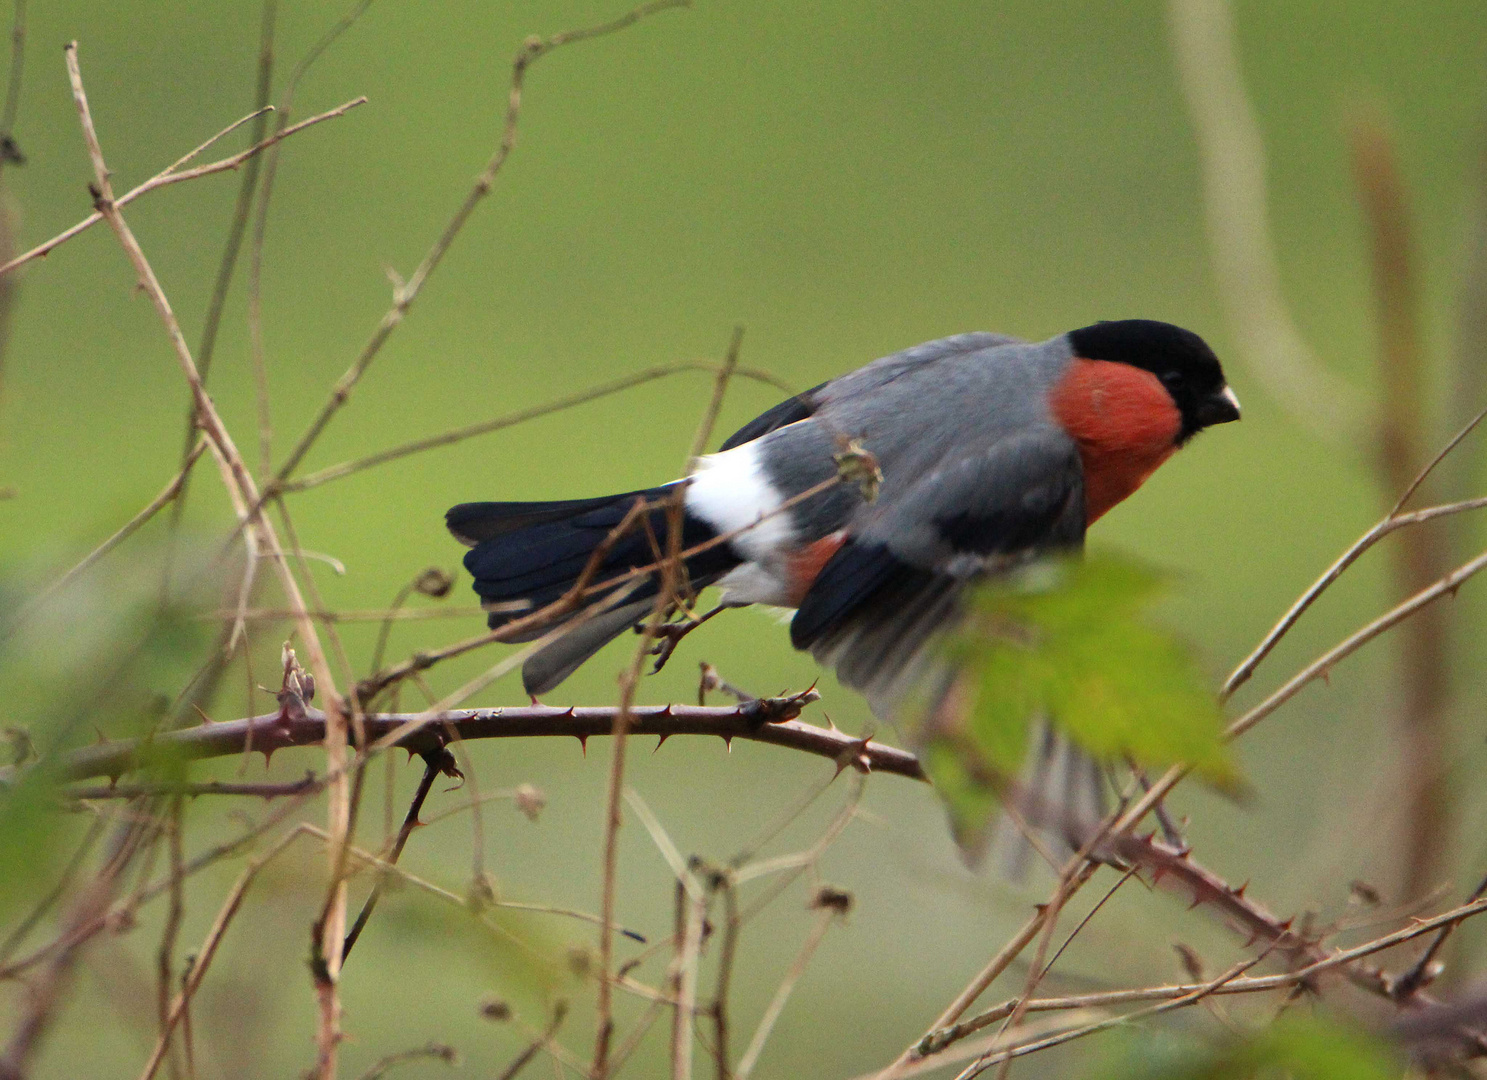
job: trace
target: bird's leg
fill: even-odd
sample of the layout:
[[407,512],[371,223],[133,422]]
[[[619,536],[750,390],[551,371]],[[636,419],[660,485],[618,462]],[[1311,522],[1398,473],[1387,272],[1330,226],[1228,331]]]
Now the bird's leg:
[[[1166,809],[1163,801],[1158,801],[1153,809],[1166,842],[1181,851],[1187,851],[1188,847],[1182,834]],[[1143,791],[1148,793],[1151,789],[1151,784],[1145,772],[1132,760],[1128,758],[1127,763]]]
[[[724,603],[699,616],[663,624],[654,631],[657,642],[650,654],[657,657],[651,674],[658,673],[666,664],[683,638],[722,611],[735,605]],[[641,623],[635,627],[636,633],[644,633],[644,628]]]

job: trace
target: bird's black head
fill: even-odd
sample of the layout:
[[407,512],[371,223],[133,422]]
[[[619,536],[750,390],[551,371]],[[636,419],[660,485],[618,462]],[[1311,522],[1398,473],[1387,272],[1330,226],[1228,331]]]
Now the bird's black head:
[[1168,323],[1149,320],[1102,321],[1069,333],[1070,344],[1076,357],[1123,363],[1151,372],[1160,380],[1178,408],[1182,422],[1179,445],[1207,426],[1239,420],[1240,411],[1237,399],[1227,385],[1220,363],[1210,347],[1195,333]]

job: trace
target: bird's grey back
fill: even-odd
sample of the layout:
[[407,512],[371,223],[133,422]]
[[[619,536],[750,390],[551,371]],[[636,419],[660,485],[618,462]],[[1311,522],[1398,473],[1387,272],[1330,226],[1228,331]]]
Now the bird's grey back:
[[[1073,356],[1065,336],[1034,344],[992,333],[967,333],[920,345],[875,361],[832,382],[817,392],[818,408],[810,418],[769,433],[760,441],[766,473],[777,488],[791,495],[826,481],[838,472],[833,456],[853,439],[876,458],[884,476],[878,502],[887,507],[920,476],[957,455],[975,453],[1009,436],[1055,425],[1047,405],[1048,393]],[[792,509],[794,522],[805,538],[820,537],[842,527],[865,509],[859,486],[840,484]]]

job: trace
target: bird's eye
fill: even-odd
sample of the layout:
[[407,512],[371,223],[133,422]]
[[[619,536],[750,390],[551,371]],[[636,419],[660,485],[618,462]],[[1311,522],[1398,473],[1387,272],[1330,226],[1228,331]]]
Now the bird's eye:
[[1161,379],[1164,385],[1170,389],[1174,389],[1182,386],[1185,382],[1185,377],[1181,372],[1175,371],[1168,371],[1162,374]]

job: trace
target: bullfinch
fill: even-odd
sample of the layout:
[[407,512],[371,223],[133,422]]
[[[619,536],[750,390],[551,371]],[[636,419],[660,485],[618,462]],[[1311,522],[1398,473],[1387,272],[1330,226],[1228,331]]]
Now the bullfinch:
[[[875,712],[888,717],[932,651],[937,637],[954,626],[967,585],[1041,555],[1079,549],[1088,526],[1132,493],[1175,451],[1208,426],[1239,420],[1239,404],[1212,349],[1194,332],[1155,320],[1102,321],[1035,344],[993,333],[963,333],[906,349],[815,387],[764,412],[699,461],[691,476],[660,487],[577,501],[464,503],[447,511],[448,530],[471,549],[463,559],[494,628],[564,597],[607,541],[589,580],[598,586],[586,602],[601,607],[531,656],[522,668],[525,688],[533,697],[551,690],[609,641],[650,613],[660,583],[653,564],[668,534],[667,504],[681,500],[680,540],[690,588],[718,585],[725,606],[760,604],[794,608],[790,639],[867,696]],[[629,532],[611,536],[639,499],[652,505]],[[529,641],[552,631],[546,624],[517,639]]]

